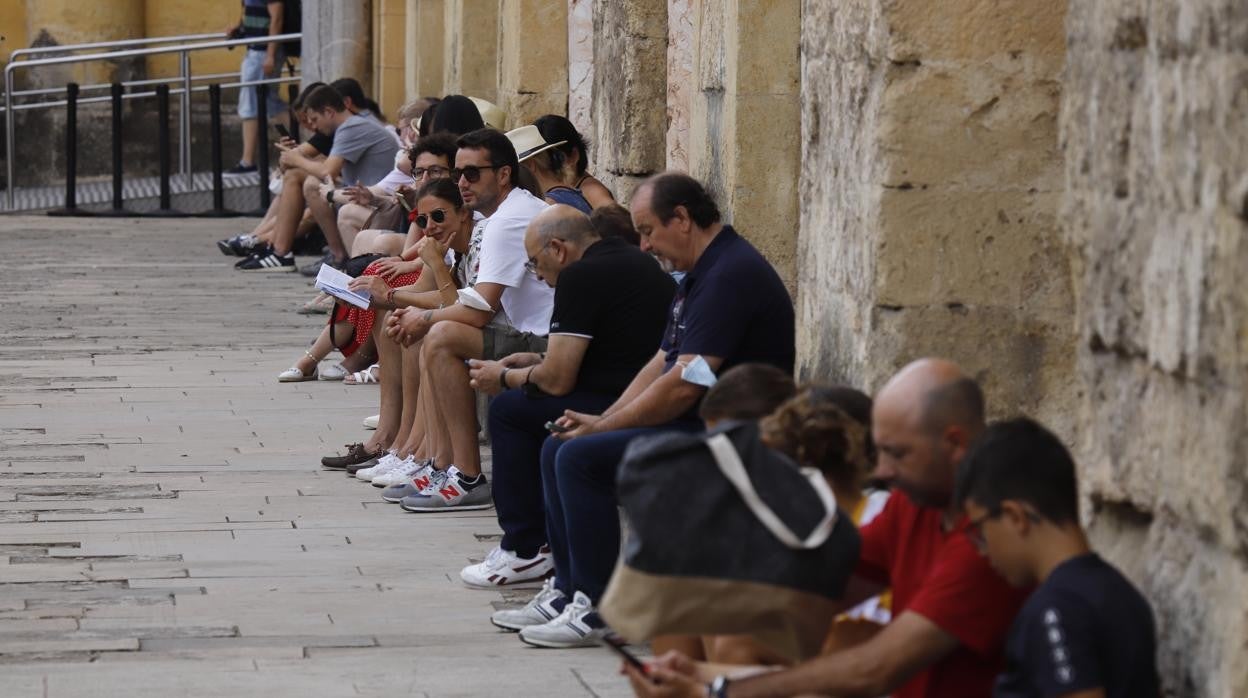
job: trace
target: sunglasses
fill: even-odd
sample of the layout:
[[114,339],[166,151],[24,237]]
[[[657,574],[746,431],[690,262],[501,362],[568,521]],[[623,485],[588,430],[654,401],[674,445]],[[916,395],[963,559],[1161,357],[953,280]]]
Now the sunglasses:
[[495,170],[502,166],[469,166],[462,168],[455,168],[450,170],[450,176],[453,181],[458,182],[461,177],[465,178],[469,183],[475,183],[479,181],[481,177],[482,170]]
[[413,180],[421,180],[427,176],[432,179],[441,178],[451,171],[441,166],[433,166],[426,168],[413,168],[412,173]]
[[423,229],[427,229],[430,219],[437,224],[441,224],[445,222],[446,218],[446,210],[439,208],[434,210],[427,214],[421,213],[416,216],[415,221],[418,228]]

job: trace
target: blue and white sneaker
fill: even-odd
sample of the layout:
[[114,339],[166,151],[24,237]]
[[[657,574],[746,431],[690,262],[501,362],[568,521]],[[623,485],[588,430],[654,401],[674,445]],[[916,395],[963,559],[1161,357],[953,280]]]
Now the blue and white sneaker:
[[404,498],[418,494],[426,488],[432,480],[432,474],[435,470],[433,459],[426,459],[419,462],[420,468],[409,476],[407,481],[385,487],[381,496],[383,500],[392,503],[400,503]]
[[497,611],[491,616],[491,622],[499,628],[510,631],[519,631],[525,628],[543,625],[557,619],[567,604],[567,599],[563,592],[555,588],[553,576],[545,582],[538,594],[523,607],[516,609],[505,609]]
[[400,505],[404,510],[422,513],[461,510],[478,510],[493,507],[492,491],[484,475],[480,474],[474,479],[467,479],[453,464],[446,472],[436,471],[430,474],[431,480],[429,485],[420,493],[402,499]]
[[520,630],[519,637],[524,643],[538,647],[562,649],[595,646],[599,646],[602,638],[608,635],[610,631],[598,615],[587,596],[578,590],[574,595],[572,601],[566,605],[560,615],[545,624],[526,627]]

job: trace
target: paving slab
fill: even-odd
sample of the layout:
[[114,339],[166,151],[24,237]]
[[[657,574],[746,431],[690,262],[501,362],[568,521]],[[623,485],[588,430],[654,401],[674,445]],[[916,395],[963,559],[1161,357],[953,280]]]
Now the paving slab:
[[396,696],[629,696],[612,655],[599,650],[537,651],[488,624],[493,608],[531,593],[472,591],[458,583],[458,570],[496,544],[498,531],[492,511],[418,517],[381,501],[376,487],[319,468],[319,457],[366,437],[359,420],[377,411],[377,387],[318,382],[282,386],[275,381],[321,329],[325,318],[294,313],[311,295],[309,282],[295,274],[238,274],[212,243],[253,225],[253,220],[60,219],[0,217],[0,249],[6,261],[0,293],[13,304],[0,317],[0,672],[5,696]]

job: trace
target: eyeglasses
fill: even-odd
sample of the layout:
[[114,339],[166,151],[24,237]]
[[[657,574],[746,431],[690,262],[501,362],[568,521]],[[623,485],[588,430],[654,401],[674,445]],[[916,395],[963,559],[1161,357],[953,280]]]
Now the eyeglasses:
[[542,253],[550,244],[557,240],[563,241],[562,239],[556,238],[551,238],[540,248],[534,256],[528,258],[524,266],[525,270],[529,273],[533,274],[536,273],[537,263],[536,257]]
[[433,210],[428,214],[421,213],[416,216],[415,221],[417,227],[423,230],[427,228],[430,219],[437,224],[441,224],[445,222],[446,218],[446,213],[445,209],[438,208]]
[[980,552],[986,551],[986,541],[983,535],[982,527],[986,522],[999,517],[1003,514],[1001,507],[995,507],[978,519],[969,519],[965,529],[965,534]]
[[458,182],[461,177],[465,178],[470,183],[476,183],[481,179],[481,170],[495,170],[502,166],[489,165],[491,166],[467,166],[463,168],[455,168],[450,170],[450,176],[453,181]]
[[421,180],[427,177],[431,179],[437,179],[446,176],[450,171],[449,169],[441,166],[432,166],[427,168],[414,168],[412,171],[412,176],[414,180]]

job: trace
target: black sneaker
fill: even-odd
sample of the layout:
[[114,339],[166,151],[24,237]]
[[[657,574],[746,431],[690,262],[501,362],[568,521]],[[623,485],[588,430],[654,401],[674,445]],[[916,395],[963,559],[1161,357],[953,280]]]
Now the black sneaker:
[[322,266],[327,265],[336,269],[341,269],[346,260],[340,260],[334,257],[333,252],[326,252],[321,259],[298,269],[301,275],[308,277],[316,277],[319,273]]
[[235,166],[225,170],[223,174],[230,175],[238,175],[258,172],[258,167],[254,164],[245,164],[239,161]]
[[247,234],[241,234],[233,237],[217,241],[218,249],[224,254],[228,256],[245,257],[251,253],[258,243],[257,239],[253,235]]
[[235,268],[244,271],[267,272],[291,272],[296,271],[295,259],[293,254],[279,255],[270,247],[254,253],[234,266]]

